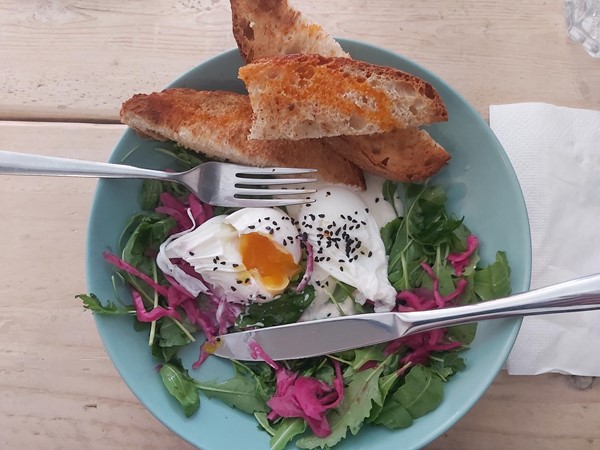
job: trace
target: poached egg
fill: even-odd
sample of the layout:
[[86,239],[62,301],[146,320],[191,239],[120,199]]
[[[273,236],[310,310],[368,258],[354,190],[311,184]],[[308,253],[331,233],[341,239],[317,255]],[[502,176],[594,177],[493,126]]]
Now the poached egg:
[[302,252],[298,236],[298,231],[292,219],[280,210],[275,208],[244,208],[226,216],[215,216],[195,229],[183,232],[162,244],[156,262],[163,272],[174,277],[180,284],[194,295],[207,290],[198,287],[196,277],[190,275],[172,260],[183,259],[204,282],[210,284],[217,294],[225,296],[229,302],[244,304],[268,302],[284,291],[293,277],[299,273]]
[[396,304],[396,291],[390,284],[387,274],[387,257],[379,228],[368,208],[359,196],[351,190],[342,187],[332,186],[320,190],[313,195],[314,203],[306,204],[299,211],[298,219],[302,238],[308,241],[313,247],[315,265],[334,278],[356,288],[358,294],[354,300],[363,305],[367,299],[373,301],[376,311],[390,311]]

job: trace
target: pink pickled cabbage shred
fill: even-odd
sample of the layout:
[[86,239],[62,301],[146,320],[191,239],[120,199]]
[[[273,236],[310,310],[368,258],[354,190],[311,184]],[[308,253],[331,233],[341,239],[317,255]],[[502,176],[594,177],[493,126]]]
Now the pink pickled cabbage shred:
[[188,215],[188,210],[190,211],[196,226],[200,225],[209,219],[213,217],[214,213],[212,206],[201,202],[194,195],[189,194],[187,198],[187,205],[169,193],[163,192],[160,196],[160,201],[159,205],[155,210],[156,212],[169,215],[177,221],[177,226],[170,232],[173,234],[191,228],[194,224]]
[[[159,306],[147,311],[144,306],[140,293],[133,290],[132,297],[138,320],[142,322],[151,322],[164,317],[171,317],[180,321],[179,308],[184,311],[190,323],[198,327],[203,333],[209,342],[214,342],[217,335],[222,334],[234,323],[241,310],[241,306],[229,304],[226,299],[215,295],[211,290],[206,296],[206,302],[201,302],[170,276],[165,275],[168,286],[161,285],[145,274],[116,256],[108,252],[104,252],[103,256],[106,261],[118,268],[142,280],[159,294],[165,298],[168,306],[164,307]],[[178,224],[169,232],[171,234],[188,229],[195,225],[196,227],[213,217],[214,213],[212,206],[203,203],[191,194],[186,199],[185,203],[168,193],[162,193],[160,197],[160,204],[154,211],[172,216]],[[201,278],[185,260],[172,261],[190,275]],[[198,360],[191,367],[198,368],[209,355],[202,346]],[[189,211],[192,218],[188,216]]]
[[327,411],[338,406],[343,399],[344,391],[343,379],[340,365],[338,361],[332,360],[335,372],[335,378],[332,386],[313,377],[305,377],[291,371],[273,361],[256,342],[252,340],[250,344],[251,356],[256,359],[260,358],[276,370],[276,392],[266,403],[272,409],[267,418],[272,421],[280,417],[290,418],[295,417],[304,419],[314,433],[321,438],[329,435],[331,431],[326,415]]
[[304,241],[303,243],[305,247],[307,254],[307,258],[306,269],[304,274],[301,280],[296,288],[296,292],[300,292],[303,291],[309,282],[313,272],[314,268],[314,254],[312,246],[308,241]]
[[479,244],[478,238],[474,235],[469,235],[466,240],[467,242],[467,248],[465,252],[459,253],[453,253],[449,254],[447,258],[455,270],[455,274],[458,276],[462,275],[465,269],[469,262],[470,257],[477,248]]
[[157,320],[163,317],[171,317],[178,320],[181,318],[179,314],[173,307],[164,308],[160,306],[154,307],[151,311],[146,311],[140,293],[134,289],[132,289],[132,294],[133,304],[136,311],[137,319],[141,322],[152,322]]
[[[396,298],[399,302],[394,310],[401,312],[422,311],[452,306],[464,291],[468,283],[466,279],[460,278],[456,284],[455,290],[444,296],[439,292],[439,280],[432,268],[426,263],[422,261],[421,266],[433,281],[433,290],[421,288],[398,292]],[[397,339],[389,343],[384,350],[384,354],[389,355],[405,348],[409,351],[401,358],[400,363],[415,365],[426,363],[431,353],[435,351],[445,351],[460,347],[461,343],[457,341],[446,341],[446,329],[438,329],[425,332],[418,333]],[[452,258],[460,264],[464,262],[465,266],[460,266],[461,275],[470,256],[477,247],[477,240],[474,235],[467,238],[468,247],[467,251],[460,254],[462,258]]]
[[389,355],[397,351],[402,348],[407,347],[408,351],[400,360],[401,363],[423,364],[427,362],[431,352],[438,351],[445,351],[460,347],[462,344],[457,341],[449,342],[445,340],[446,329],[442,328],[425,332],[418,333],[400,338],[389,343],[384,350],[384,355]]

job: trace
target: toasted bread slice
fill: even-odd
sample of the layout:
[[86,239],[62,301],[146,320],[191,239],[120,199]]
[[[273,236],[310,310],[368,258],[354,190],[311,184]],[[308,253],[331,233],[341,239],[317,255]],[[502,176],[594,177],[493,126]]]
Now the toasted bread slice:
[[329,142],[316,140],[302,141],[248,141],[247,136],[251,125],[252,111],[248,97],[244,95],[225,91],[198,91],[182,88],[180,89],[168,89],[159,93],[145,94],[137,94],[123,104],[120,113],[121,121],[142,134],[161,140],[172,140],[189,149],[200,152],[211,158],[254,166],[271,166],[309,168],[315,168],[319,170],[318,176],[320,180],[361,190],[365,189],[364,178],[361,170],[333,150]]
[[313,53],[325,56],[333,56],[348,57],[339,44],[324,31],[321,26],[311,21],[301,13],[290,6],[287,0],[230,0],[232,12],[233,33],[242,57],[248,63],[260,58],[298,53]]
[[435,174],[447,164],[451,157],[426,131],[416,128],[408,128],[392,132],[359,136],[341,136],[322,139],[330,142],[332,148],[342,156],[364,170],[394,181],[411,182],[423,181]]
[[419,78],[396,69],[338,57],[325,57],[313,54],[296,54],[258,60],[239,69],[239,76],[246,84],[254,113],[254,119],[250,134],[250,139],[294,139],[315,138],[342,135],[360,135],[387,132],[447,120],[447,112],[441,97],[430,84]]

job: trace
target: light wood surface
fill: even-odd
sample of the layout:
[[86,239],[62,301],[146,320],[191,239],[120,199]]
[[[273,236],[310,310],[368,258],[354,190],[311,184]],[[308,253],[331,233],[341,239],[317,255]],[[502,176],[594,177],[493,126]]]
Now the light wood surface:
[[[185,449],[192,448],[165,428],[139,404],[121,380],[104,351],[91,317],[73,296],[85,291],[84,252],[87,220],[96,181],[88,179],[33,178],[0,176],[0,241],[2,248],[0,275],[0,449],[132,449]],[[134,93],[157,90],[203,60],[235,46],[229,30],[230,10],[225,0],[105,0],[101,2],[89,0],[0,0],[0,149],[105,161],[125,128],[116,124],[120,103]],[[309,0],[295,3],[336,36],[367,41],[402,54],[427,67],[458,89],[485,118],[490,104],[541,100],[560,105],[600,109],[600,60],[594,60],[566,37],[561,0],[464,1]],[[532,377],[514,377],[502,372],[482,399],[456,426],[427,447],[431,449],[600,449],[600,389],[594,381],[552,374]]]

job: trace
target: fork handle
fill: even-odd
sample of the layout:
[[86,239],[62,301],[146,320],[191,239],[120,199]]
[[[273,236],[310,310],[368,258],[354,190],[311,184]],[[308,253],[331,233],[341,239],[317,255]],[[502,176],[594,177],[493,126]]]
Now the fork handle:
[[408,334],[454,325],[484,320],[532,315],[572,312],[600,309],[600,274],[589,276],[526,292],[501,299],[453,308],[405,313],[396,313],[404,321],[409,323],[410,330]]
[[173,180],[173,174],[166,172],[125,165],[80,160],[56,157],[19,153],[0,150],[0,174],[27,175],[69,176],[82,177],[121,178],[146,178],[168,180]]

